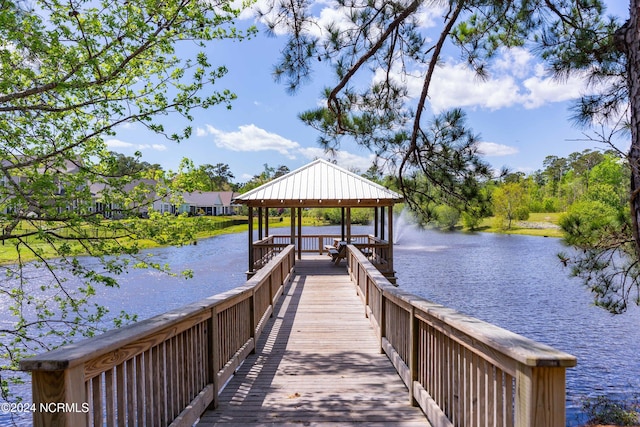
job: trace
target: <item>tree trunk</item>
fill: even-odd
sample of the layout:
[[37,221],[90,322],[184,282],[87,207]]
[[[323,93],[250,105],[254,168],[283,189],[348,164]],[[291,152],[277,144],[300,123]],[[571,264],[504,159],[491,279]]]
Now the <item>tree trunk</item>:
[[621,30],[625,42],[622,47],[625,51],[627,58],[630,111],[631,137],[631,143],[628,158],[631,168],[631,186],[630,203],[633,235],[635,242],[636,254],[640,260],[640,28],[638,24],[640,0],[630,0],[630,19]]

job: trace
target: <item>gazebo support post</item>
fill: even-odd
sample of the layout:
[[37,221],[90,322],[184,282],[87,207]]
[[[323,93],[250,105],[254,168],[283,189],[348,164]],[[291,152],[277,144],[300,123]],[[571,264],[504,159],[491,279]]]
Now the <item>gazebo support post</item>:
[[298,214],[298,259],[301,260],[302,256],[302,209],[303,208],[299,207],[297,208]]
[[343,207],[341,207],[341,241],[345,241],[345,208]]
[[347,231],[346,240],[348,243],[352,243],[351,240],[351,208],[347,206],[346,214],[347,218],[346,219],[346,227]]
[[259,207],[257,217],[258,215],[258,240],[262,240],[263,238],[263,219],[262,215],[263,209],[262,207]]
[[374,237],[378,238],[379,236],[379,223],[378,225],[379,217],[379,212],[378,207],[374,207]]
[[291,216],[290,235],[290,244],[295,245],[295,208],[291,206],[290,211]]
[[267,207],[264,209],[265,227],[265,233],[264,237],[268,237],[269,235],[269,207]]
[[380,238],[381,240],[385,240],[385,212],[384,208],[381,208],[380,213]]
[[253,239],[253,207],[249,206],[248,209],[248,250],[249,248],[248,255],[248,270],[247,275],[252,274],[254,269],[254,262]]
[[388,244],[388,263],[391,275],[395,277],[393,266],[393,205],[389,205],[388,210],[388,233],[389,237]]

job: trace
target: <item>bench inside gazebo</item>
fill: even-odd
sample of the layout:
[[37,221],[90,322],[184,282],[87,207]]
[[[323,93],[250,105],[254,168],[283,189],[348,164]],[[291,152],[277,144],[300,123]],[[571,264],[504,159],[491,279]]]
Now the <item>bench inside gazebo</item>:
[[[374,266],[389,279],[394,282],[393,255],[393,204],[403,201],[401,195],[365,178],[325,160],[319,159],[237,197],[233,202],[247,205],[249,218],[257,217],[257,230],[254,229],[253,221],[249,221],[248,239],[249,253],[247,276],[250,277],[289,244],[295,245],[298,259],[302,258],[302,252],[331,254],[334,262],[339,263],[342,258],[339,253],[341,242],[352,244],[363,252]],[[341,231],[340,235],[302,235],[302,211],[309,208],[341,208]],[[289,236],[269,234],[269,211],[273,208],[289,208],[291,213],[291,228]],[[355,208],[369,208],[374,210],[373,234],[363,235],[352,234],[351,210]]]

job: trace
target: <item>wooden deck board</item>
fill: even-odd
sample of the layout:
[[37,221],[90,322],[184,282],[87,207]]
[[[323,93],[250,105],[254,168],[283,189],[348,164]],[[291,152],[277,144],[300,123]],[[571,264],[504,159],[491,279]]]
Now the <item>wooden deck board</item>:
[[229,425],[323,425],[327,424],[380,426],[385,425],[429,426],[420,408],[410,406],[407,390],[386,356],[381,352],[377,339],[364,314],[364,309],[347,274],[344,266],[335,266],[327,256],[317,259],[306,258],[296,263],[296,276],[258,342],[256,354],[251,355],[221,393],[219,408],[204,413],[198,426]]

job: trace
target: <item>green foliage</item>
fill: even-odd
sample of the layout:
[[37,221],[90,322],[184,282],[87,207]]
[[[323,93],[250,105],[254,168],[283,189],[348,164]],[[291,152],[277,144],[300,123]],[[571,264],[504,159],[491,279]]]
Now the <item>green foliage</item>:
[[472,211],[462,212],[461,217],[463,226],[472,231],[476,230],[482,221],[482,216],[476,214]]
[[565,241],[571,245],[586,248],[595,245],[600,239],[603,230],[612,227],[618,227],[618,217],[616,209],[598,200],[585,200],[576,203],[570,207],[566,214],[560,217],[559,223],[565,234]]
[[[15,248],[17,257],[12,264],[3,265],[0,289],[13,322],[4,326],[0,340],[0,376],[4,379],[20,358],[80,336],[96,333],[96,324],[109,315],[106,309],[90,302],[100,286],[117,287],[117,276],[136,264],[168,271],[168,266],[156,264],[139,253],[138,239],[153,239],[163,243],[182,244],[193,237],[192,229],[183,226],[183,218],[156,216],[148,208],[154,200],[173,198],[170,184],[163,170],[108,151],[104,138],[114,136],[121,125],[134,124],[149,130],[150,134],[178,142],[192,134],[188,122],[194,108],[229,107],[236,95],[227,89],[215,90],[212,85],[228,72],[223,65],[212,65],[203,50],[209,42],[222,38],[244,39],[255,32],[242,33],[233,28],[233,21],[239,12],[226,2],[170,2],[139,0],[120,2],[81,0],[63,3],[36,0],[32,2],[2,2],[0,9],[0,174],[0,241]],[[91,262],[78,258],[79,254],[95,256]],[[171,113],[170,128],[162,124]],[[147,215],[154,217],[150,222],[139,218]],[[42,284],[34,289],[36,275]],[[117,221],[105,221],[105,217],[121,219]]]
[[247,192],[264,184],[281,176],[285,175],[290,172],[289,168],[285,165],[281,165],[276,168],[272,167],[265,163],[263,172],[262,172],[243,184],[240,190],[242,193]]
[[460,212],[456,209],[450,206],[446,205],[440,205],[435,208],[436,222],[440,228],[444,228],[449,230],[453,230],[458,223],[460,219]]
[[[341,224],[342,218],[342,212],[340,208],[317,208],[310,211],[309,216],[322,220],[334,225]],[[371,209],[361,208],[353,208],[351,211],[351,223],[365,225],[369,224],[372,220],[372,214]]]
[[[633,176],[634,188],[597,181],[599,172],[591,170],[602,161],[603,153],[587,150],[566,158],[550,156],[545,159],[544,170],[532,177],[535,188],[518,173],[506,177],[494,194],[493,209],[508,229],[513,219],[526,217],[526,211],[563,211],[586,198],[611,205],[616,197],[606,197],[606,189],[624,189],[627,201],[633,206],[633,221],[618,221],[631,226],[624,239],[619,230],[609,237],[617,242],[635,241],[635,250],[629,252],[626,244],[615,245],[630,262],[640,257],[640,138],[633,115],[640,100],[629,96],[638,93],[639,77],[637,67],[638,26],[636,9],[632,8],[631,18],[625,25],[607,15],[602,1],[509,1],[449,2],[446,14],[440,14],[427,34],[419,23],[425,13],[440,3],[414,1],[388,2],[353,1],[344,7],[358,13],[342,14],[339,22],[316,19],[312,2],[275,0],[266,12],[271,30],[288,31],[289,39],[275,70],[276,78],[286,81],[291,91],[310,79],[315,63],[333,67],[336,83],[325,91],[326,107],[316,108],[300,115],[303,121],[321,132],[320,143],[327,150],[338,149],[343,138],[350,139],[375,153],[376,160],[394,168],[399,188],[420,223],[433,221],[437,205],[448,204],[462,212],[471,209],[485,211],[487,170],[476,154],[477,139],[463,124],[464,114],[456,110],[425,119],[435,69],[443,60],[442,53],[448,42],[457,46],[465,62],[481,78],[488,76],[496,53],[505,48],[522,47],[540,55],[556,78],[563,79],[577,73],[588,81],[593,94],[582,98],[575,104],[573,121],[596,133],[592,140],[609,145],[617,155],[624,152],[613,144],[620,135],[627,144],[626,132],[631,131],[628,176]],[[503,186],[517,184],[528,187],[527,197],[507,195]],[[418,74],[422,79],[420,96],[416,99],[408,88]],[[607,252],[605,243],[597,249]]]
[[528,195],[527,190],[523,183],[515,182],[510,182],[497,187],[494,191],[492,196],[493,210],[494,214],[501,223],[501,228],[510,229],[514,220],[525,220],[529,217],[528,202]]
[[589,418],[589,424],[597,425],[597,424],[621,426],[636,426],[640,421],[640,413],[638,410],[640,407],[636,404],[630,404],[623,402],[615,401],[605,396],[596,396],[598,397],[584,399],[582,403],[582,408]]

